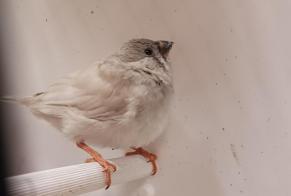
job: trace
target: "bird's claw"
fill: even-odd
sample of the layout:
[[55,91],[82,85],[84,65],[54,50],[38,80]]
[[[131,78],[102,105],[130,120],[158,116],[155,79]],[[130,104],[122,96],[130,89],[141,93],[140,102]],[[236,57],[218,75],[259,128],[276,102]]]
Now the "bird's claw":
[[107,190],[111,185],[112,180],[111,177],[111,169],[109,166],[105,168],[104,169],[103,171],[105,175],[105,186],[106,184],[105,190]]
[[112,170],[114,173],[117,169],[117,167],[113,164],[108,161],[107,162],[107,163],[111,171]]
[[108,189],[111,185],[112,180],[111,179],[111,173],[116,171],[117,168],[116,167],[113,163],[111,163],[103,158],[102,156],[93,149],[83,142],[78,142],[77,145],[79,147],[86,151],[86,152],[92,156],[92,157],[87,159],[86,161],[87,163],[92,162],[97,162],[102,168],[103,166],[103,171],[105,175],[105,185],[106,185],[105,189]]
[[142,148],[131,148],[135,151],[131,152],[127,152],[126,155],[127,156],[136,155],[140,155],[147,159],[148,159],[147,162],[151,162],[152,164],[153,169],[152,170],[152,175],[155,175],[157,172],[157,166],[156,162],[157,158],[157,155],[154,154],[147,151]]
[[[117,169],[117,168],[114,164],[109,162],[110,161],[105,161],[106,163],[109,167],[111,171],[115,172]],[[85,163],[96,162],[98,161],[94,160],[94,158],[89,158],[87,159],[86,159]]]

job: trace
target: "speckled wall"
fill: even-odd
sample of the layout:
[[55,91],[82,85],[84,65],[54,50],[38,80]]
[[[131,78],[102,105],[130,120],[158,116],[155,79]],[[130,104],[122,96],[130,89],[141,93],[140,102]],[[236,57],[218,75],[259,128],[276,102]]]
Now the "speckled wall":
[[[131,38],[141,37],[172,40],[176,43],[171,54],[174,71],[176,96],[170,124],[166,134],[149,147],[159,155],[160,170],[157,176],[141,181],[113,187],[108,191],[100,191],[91,195],[110,196],[165,196],[188,195],[211,196],[261,195],[268,196],[280,195],[285,196],[291,195],[291,154],[291,127],[290,76],[291,44],[290,1],[284,0],[270,1],[256,0],[234,1],[228,0],[214,1],[194,0],[176,1],[158,0],[144,1],[126,0],[122,1],[84,0],[6,0],[1,19],[3,37],[5,42],[6,78],[9,88],[5,93],[18,96],[29,95],[45,88],[56,79],[69,72],[87,65],[108,55],[119,48],[121,43]],[[9,134],[11,151],[10,175],[80,163],[86,158],[85,154],[47,124],[34,118],[24,107],[8,106],[10,111],[6,118],[11,119]],[[119,156],[121,152],[113,152],[109,149],[101,150],[108,157]]]

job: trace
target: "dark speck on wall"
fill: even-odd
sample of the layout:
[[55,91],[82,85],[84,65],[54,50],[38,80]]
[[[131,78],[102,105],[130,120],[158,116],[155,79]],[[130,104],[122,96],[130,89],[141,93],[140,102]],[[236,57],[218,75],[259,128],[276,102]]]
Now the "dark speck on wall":
[[225,128],[223,126],[222,131],[225,131]]
[[48,19],[46,17],[45,22],[48,22]]
[[94,11],[92,10],[89,12],[92,14],[94,14]]
[[230,144],[230,149],[233,157],[239,166],[239,159],[237,154],[235,145],[234,144]]

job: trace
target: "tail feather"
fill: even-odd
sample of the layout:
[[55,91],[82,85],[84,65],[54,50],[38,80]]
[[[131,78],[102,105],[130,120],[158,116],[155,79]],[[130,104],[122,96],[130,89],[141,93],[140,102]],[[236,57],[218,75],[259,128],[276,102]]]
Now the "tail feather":
[[33,99],[33,97],[16,98],[15,97],[4,96],[6,97],[0,97],[0,102],[11,103],[16,103],[21,104],[26,106],[30,105]]
[[8,96],[6,96],[0,97],[0,102],[13,103],[17,103],[23,105],[28,106],[28,107],[34,104],[35,104],[35,103],[38,99],[40,97],[46,93],[44,92],[40,92],[38,93],[37,93],[32,96],[25,97],[19,98]]
[[18,99],[17,98],[5,96],[6,97],[0,97],[0,102],[17,103],[18,101]]

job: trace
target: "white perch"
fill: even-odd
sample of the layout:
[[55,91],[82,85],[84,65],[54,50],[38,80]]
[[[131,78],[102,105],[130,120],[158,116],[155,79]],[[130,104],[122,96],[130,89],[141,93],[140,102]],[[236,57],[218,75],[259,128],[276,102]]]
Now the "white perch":
[[[104,175],[102,167],[97,163],[93,162],[76,165],[63,167],[59,168],[36,172],[10,177],[6,179],[8,191],[9,195],[21,196],[46,195],[76,195],[93,191],[99,189],[105,188],[104,179]],[[136,156],[119,158],[110,160],[117,166],[117,171],[112,174],[112,185],[127,182],[146,177],[151,175],[152,167],[143,157]]]

